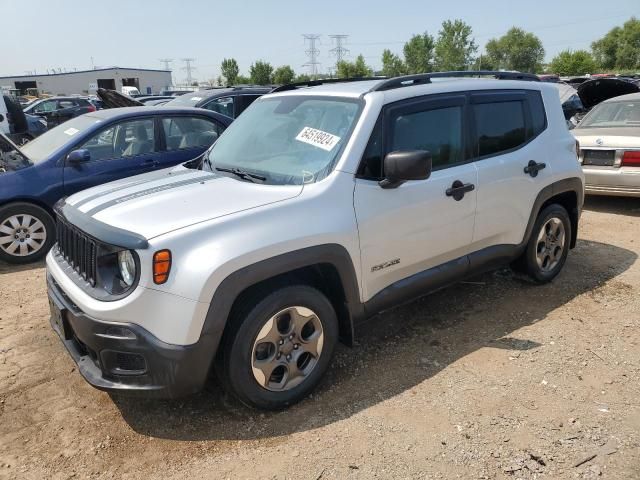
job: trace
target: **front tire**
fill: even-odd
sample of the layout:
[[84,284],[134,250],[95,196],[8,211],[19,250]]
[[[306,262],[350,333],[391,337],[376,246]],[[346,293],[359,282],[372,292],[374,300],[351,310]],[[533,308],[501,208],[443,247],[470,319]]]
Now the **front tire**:
[[12,264],[25,264],[37,261],[45,256],[55,241],[55,222],[49,213],[40,207],[29,203],[20,202],[7,205],[0,208],[0,259]]
[[329,365],[338,337],[338,322],[333,306],[326,296],[316,289],[305,285],[297,285],[281,288],[253,301],[246,301],[247,307],[237,312],[230,325],[232,329],[225,344],[220,372],[226,386],[240,401],[249,406],[270,410],[281,409],[296,403],[308,395],[318,385]]
[[524,272],[539,283],[547,283],[553,280],[561,271],[566,261],[572,236],[572,225],[568,214],[565,208],[557,204],[553,204],[546,207],[538,216],[526,249],[521,260]]

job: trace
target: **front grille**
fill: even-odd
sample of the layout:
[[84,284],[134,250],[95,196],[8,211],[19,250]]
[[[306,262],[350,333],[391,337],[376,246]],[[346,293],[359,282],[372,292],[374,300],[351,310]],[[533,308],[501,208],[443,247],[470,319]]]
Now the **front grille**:
[[97,243],[81,231],[76,227],[69,223],[60,216],[58,216],[57,227],[57,251],[80,276],[94,287],[96,282],[97,258]]

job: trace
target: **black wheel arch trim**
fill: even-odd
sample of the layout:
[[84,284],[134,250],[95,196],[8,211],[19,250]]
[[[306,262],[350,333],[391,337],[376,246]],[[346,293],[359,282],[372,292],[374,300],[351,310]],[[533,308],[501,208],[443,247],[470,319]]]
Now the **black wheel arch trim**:
[[[360,298],[360,292],[355,269],[351,257],[345,247],[337,244],[323,244],[289,252],[266,259],[239,269],[225,278],[215,291],[205,319],[200,339],[208,343],[212,352],[216,352],[221,339],[233,306],[239,295],[247,289],[269,279],[304,268],[327,264],[335,268],[339,276],[345,299],[345,307],[342,312],[337,312],[340,321],[342,341],[350,345],[353,339],[353,324],[364,316],[364,310]],[[348,316],[340,320],[341,313]]]
[[582,179],[575,177],[570,177],[553,183],[547,186],[540,191],[534,203],[521,245],[522,247],[526,245],[532,233],[535,222],[543,206],[546,202],[554,197],[564,193],[575,193],[577,201],[575,211],[568,212],[572,221],[572,234],[570,248],[574,248],[576,244],[577,238],[578,223],[581,213],[584,200],[584,187]]

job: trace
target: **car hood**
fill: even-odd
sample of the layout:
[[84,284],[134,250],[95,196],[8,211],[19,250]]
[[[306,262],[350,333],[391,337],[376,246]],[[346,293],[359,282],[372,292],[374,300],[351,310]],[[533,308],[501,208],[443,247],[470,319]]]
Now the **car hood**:
[[83,217],[83,223],[99,223],[137,234],[148,239],[191,225],[293,198],[300,194],[303,187],[295,185],[280,186],[256,184],[213,173],[190,169],[180,166],[106,184],[83,191],[68,198],[63,207],[75,210],[74,217]]
[[605,100],[622,95],[639,92],[640,87],[632,82],[615,78],[601,78],[587,81],[580,84],[577,88],[578,94],[585,108],[590,109]]
[[132,98],[118,92],[114,90],[99,88],[97,91],[97,95],[99,99],[103,102],[103,108],[116,108],[125,107],[140,106],[144,106],[143,102],[139,102]]

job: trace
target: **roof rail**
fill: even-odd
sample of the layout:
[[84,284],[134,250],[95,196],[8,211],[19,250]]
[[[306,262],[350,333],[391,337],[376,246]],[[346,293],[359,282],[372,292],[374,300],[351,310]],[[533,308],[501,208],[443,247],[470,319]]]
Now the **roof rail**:
[[282,85],[274,88],[270,93],[274,93],[279,92],[292,90],[303,87],[309,87],[318,86],[324,84],[354,82],[361,81],[384,80],[389,77],[379,76],[377,77],[364,77],[342,78],[331,78],[312,80],[287,84]]
[[528,73],[499,71],[491,71],[483,70],[481,71],[460,71],[436,72],[394,77],[380,83],[371,89],[371,91],[384,91],[414,85],[431,83],[431,79],[436,78],[449,78],[490,76],[500,80],[512,80],[541,81],[537,75]]

